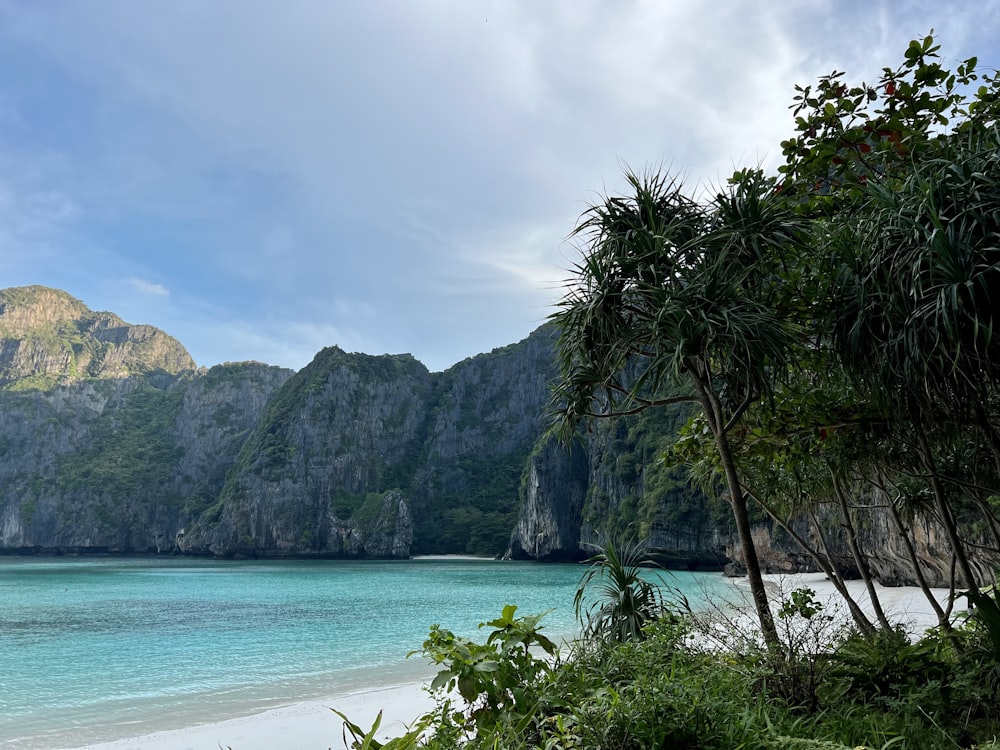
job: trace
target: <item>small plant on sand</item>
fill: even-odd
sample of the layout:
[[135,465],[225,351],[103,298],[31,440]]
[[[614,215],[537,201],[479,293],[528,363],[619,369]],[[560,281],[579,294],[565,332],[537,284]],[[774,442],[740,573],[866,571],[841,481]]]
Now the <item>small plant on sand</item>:
[[[574,598],[574,606],[577,618],[583,627],[583,638],[619,642],[644,639],[643,628],[665,614],[667,610],[661,586],[643,577],[642,567],[654,564],[644,544],[635,540],[613,537],[607,540],[597,553],[589,559],[590,566],[581,579]],[[587,596],[595,591],[596,595],[588,604]]]

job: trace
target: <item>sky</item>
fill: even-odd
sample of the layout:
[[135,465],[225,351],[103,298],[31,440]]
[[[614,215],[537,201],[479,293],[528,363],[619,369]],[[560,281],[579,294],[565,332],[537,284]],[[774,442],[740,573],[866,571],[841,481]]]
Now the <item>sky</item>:
[[694,189],[720,184],[736,168],[759,166],[772,171],[780,162],[780,141],[793,133],[792,87],[842,69],[851,83],[877,79],[882,67],[899,65],[908,41],[934,30],[947,65],[978,54],[981,67],[1000,67],[1000,0],[767,0],[107,0],[0,0],[0,288],[39,284],[63,289],[90,307],[162,329],[182,342],[200,366],[250,359],[300,370],[325,345],[371,354],[411,353],[433,371],[524,338],[552,313],[580,250],[568,237],[586,206],[623,188],[623,169],[665,168]]

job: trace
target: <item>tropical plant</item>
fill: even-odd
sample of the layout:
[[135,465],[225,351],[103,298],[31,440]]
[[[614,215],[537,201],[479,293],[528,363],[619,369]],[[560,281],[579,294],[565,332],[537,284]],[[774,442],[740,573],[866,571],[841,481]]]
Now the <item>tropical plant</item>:
[[870,185],[865,188],[864,221],[843,224],[832,234],[831,255],[842,262],[828,310],[831,341],[842,362],[871,403],[880,404],[883,418],[894,425],[893,431],[906,445],[898,457],[912,456],[907,471],[925,478],[966,586],[975,589],[977,580],[958,531],[958,500],[969,493],[949,480],[946,464],[950,459],[941,449],[977,438],[993,469],[991,477],[979,471],[979,481],[996,490],[1000,463],[1000,439],[987,408],[997,387],[1000,350],[994,331],[1000,322],[996,301],[1000,282],[1000,254],[995,239],[1000,227],[1000,182],[995,177],[999,139],[994,131],[964,135],[939,147],[937,157],[914,165],[909,175],[889,185]]
[[773,394],[775,382],[794,362],[793,352],[801,345],[801,329],[787,310],[786,268],[804,240],[804,226],[798,214],[775,193],[773,181],[754,171],[737,173],[729,185],[705,205],[689,198],[677,181],[658,173],[637,174],[628,170],[625,176],[632,192],[625,197],[610,196],[587,210],[573,234],[589,240],[557,312],[550,316],[560,331],[558,346],[562,377],[555,389],[553,402],[558,424],[568,436],[582,419],[634,413],[650,407],[682,402],[700,404],[717,448],[761,630],[768,643],[777,645],[777,635],[752,536],[749,513],[728,434],[751,403]]
[[971,611],[968,620],[982,636],[983,649],[1000,667],[1000,594],[994,584],[989,590],[971,591],[965,592],[961,595],[968,599]]
[[405,734],[382,742],[376,739],[376,734],[382,725],[382,711],[378,713],[371,727],[367,731],[352,721],[343,712],[331,707],[332,712],[336,714],[343,722],[342,738],[344,746],[354,750],[414,750],[419,747],[426,731],[429,727],[431,722],[431,716],[427,715],[421,717],[410,726]]
[[574,599],[574,608],[585,638],[610,640],[618,642],[643,639],[645,626],[667,613],[666,604],[660,586],[644,577],[642,567],[653,563],[644,543],[622,537],[610,537],[596,554],[589,559],[590,566],[581,578]]
[[[431,682],[430,691],[442,694],[438,714],[442,724],[463,732],[499,724],[531,722],[540,702],[535,689],[540,680],[551,671],[551,662],[533,655],[532,648],[538,648],[549,657],[554,657],[558,649],[555,643],[541,633],[539,623],[545,613],[517,618],[515,605],[505,605],[499,617],[479,626],[494,628],[482,645],[434,624],[420,654],[442,668]],[[446,695],[455,690],[467,706],[464,711],[456,711]]]

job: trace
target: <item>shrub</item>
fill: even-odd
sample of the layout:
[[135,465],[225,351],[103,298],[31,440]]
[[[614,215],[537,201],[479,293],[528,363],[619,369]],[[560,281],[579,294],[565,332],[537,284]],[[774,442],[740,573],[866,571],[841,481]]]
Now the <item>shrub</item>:
[[[584,574],[574,596],[574,606],[577,617],[583,627],[583,636],[587,639],[602,639],[620,642],[643,639],[643,627],[665,614],[666,608],[660,585],[642,577],[642,566],[652,563],[643,543],[613,536],[606,542],[598,553],[589,559],[590,566]],[[596,588],[596,597],[587,604],[587,595]],[[687,602],[681,597],[682,606],[687,608]]]

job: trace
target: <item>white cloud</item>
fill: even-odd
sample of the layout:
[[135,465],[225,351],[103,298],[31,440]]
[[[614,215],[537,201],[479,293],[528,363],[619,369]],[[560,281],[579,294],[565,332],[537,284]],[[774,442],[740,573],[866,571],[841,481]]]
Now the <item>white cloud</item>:
[[[12,63],[0,72],[0,263],[7,276],[28,283],[73,283],[73,294],[127,306],[130,318],[163,326],[208,365],[224,359],[258,359],[301,367],[321,345],[368,351],[407,350],[439,367],[525,334],[543,319],[573,259],[565,239],[588,202],[620,188],[622,166],[665,165],[692,185],[721,182],[734,167],[778,162],[780,140],[792,132],[791,88],[838,67],[861,79],[897,62],[908,39],[936,27],[949,60],[978,52],[994,66],[1000,1],[940,8],[940,3],[791,0],[783,3],[579,0],[564,3],[529,0],[247,3],[243,0],[147,4],[94,0],[87,3],[0,4],[0,48]],[[99,291],[110,270],[138,295]]]
[[279,364],[297,370],[309,363],[318,351],[325,347],[336,345],[347,351],[360,351],[372,353],[384,353],[377,341],[347,329],[328,324],[297,320],[274,319],[252,323],[236,320],[209,323],[198,330],[191,329],[182,340],[198,363],[216,364],[221,361],[211,355],[217,348],[217,341],[227,341],[225,361],[260,361]]
[[141,294],[156,297],[168,297],[170,293],[166,287],[160,284],[150,282],[133,277],[126,280],[126,283],[133,289],[137,291]]

